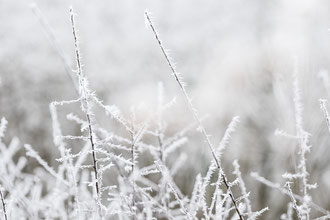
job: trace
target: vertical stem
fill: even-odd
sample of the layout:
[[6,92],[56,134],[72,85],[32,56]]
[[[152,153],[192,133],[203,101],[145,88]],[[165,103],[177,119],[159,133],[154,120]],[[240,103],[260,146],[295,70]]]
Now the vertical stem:
[[95,144],[93,138],[93,134],[91,122],[89,113],[85,116],[87,117],[89,132],[90,137],[89,137],[92,149],[93,166],[95,176],[96,184],[96,191],[99,198],[100,191],[99,193],[98,175],[97,164],[97,160],[95,150]]
[[89,138],[92,150],[92,154],[93,166],[95,178],[95,187],[97,196],[97,200],[98,212],[100,218],[102,219],[101,200],[99,185],[98,180],[99,182],[99,178],[97,166],[97,161],[95,149],[95,145],[93,137],[93,130],[91,121],[90,108],[88,100],[90,93],[88,89],[84,78],[82,72],[82,68],[81,59],[78,42],[78,38],[76,32],[73,9],[71,8],[70,7],[70,12],[71,16],[70,16],[72,28],[72,34],[73,32],[75,50],[77,67],[77,74],[79,81],[79,93],[82,97],[82,99],[81,103],[83,112],[85,111],[88,124],[89,136]]

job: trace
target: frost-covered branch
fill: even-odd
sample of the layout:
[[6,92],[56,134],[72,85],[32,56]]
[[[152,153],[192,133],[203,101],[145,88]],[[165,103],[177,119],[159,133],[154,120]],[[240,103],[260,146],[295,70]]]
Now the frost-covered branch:
[[[170,56],[169,55],[165,49],[161,40],[160,39],[159,35],[156,30],[150,17],[148,11],[145,11],[145,18],[152,30],[159,46],[171,70],[172,74],[177,82],[187,102],[187,104],[194,118],[198,124],[198,129],[201,133],[212,154],[214,160],[218,169],[222,170],[214,148],[210,140],[210,135],[207,133],[197,112],[197,110],[194,106],[192,102],[192,100],[188,94],[185,88],[185,84],[182,77],[179,74],[176,70],[175,66],[171,60]],[[233,204],[234,202],[235,208],[240,219],[243,219],[242,215],[241,215],[236,203],[235,199],[232,193],[230,194]],[[223,179],[224,183],[229,191],[229,187],[225,176],[223,172],[222,171]]]
[[99,178],[98,171],[96,154],[95,149],[94,136],[91,118],[92,113],[91,112],[89,100],[93,95],[89,90],[88,88],[88,84],[87,80],[83,75],[82,65],[81,60],[81,55],[78,43],[78,37],[76,32],[75,19],[75,15],[72,8],[70,8],[70,17],[72,28],[72,30],[74,41],[77,68],[76,72],[78,79],[79,83],[79,95],[80,95],[82,99],[81,104],[82,111],[86,114],[87,124],[88,122],[89,138],[92,150],[93,167],[94,171],[95,179],[95,188],[97,196],[98,211],[101,218],[102,218],[101,201],[99,183]]
[[[247,195],[248,193],[240,171],[240,167],[238,162],[236,159],[233,163],[235,169],[233,173],[235,174],[239,182],[239,185],[241,192],[243,195]],[[244,196],[245,205],[246,205],[248,213],[247,213],[249,218],[250,217],[252,212],[251,203],[251,202],[248,196]]]
[[299,208],[298,208],[296,200],[293,195],[290,185],[291,184],[290,182],[286,182],[285,186],[288,190],[288,193],[292,202],[293,206],[293,207],[296,211],[298,219],[301,220],[303,219]]
[[[268,180],[261,176],[257,173],[256,172],[252,172],[250,175],[258,181],[263,184],[264,184],[269,187],[272,188],[279,190],[282,194],[290,196],[288,195],[290,194],[287,189],[280,187],[282,186],[278,183],[274,183]],[[293,197],[303,203],[304,201],[306,202],[312,207],[316,210],[326,215],[330,214],[330,212],[329,211],[314,203],[313,201],[309,200],[306,201],[305,198],[299,195],[295,194],[293,194]]]

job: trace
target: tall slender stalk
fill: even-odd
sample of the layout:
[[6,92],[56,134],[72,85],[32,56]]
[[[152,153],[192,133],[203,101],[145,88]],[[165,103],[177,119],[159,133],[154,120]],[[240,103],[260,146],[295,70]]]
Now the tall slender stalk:
[[88,96],[91,96],[90,92],[87,87],[87,82],[83,75],[82,69],[81,58],[78,42],[78,35],[77,37],[75,22],[74,17],[75,15],[72,8],[70,8],[70,18],[72,27],[72,31],[74,40],[75,51],[76,57],[76,61],[77,69],[76,73],[79,81],[79,93],[82,98],[81,100],[81,104],[83,112],[86,114],[86,117],[88,125],[89,135],[89,139],[91,146],[92,150],[92,154],[93,166],[95,178],[95,188],[97,196],[97,200],[98,210],[99,215],[102,219],[101,208],[101,202],[99,185],[98,180],[99,182],[99,178],[97,166],[97,159],[95,151],[95,144],[93,134],[93,129],[91,120],[91,116],[90,107],[88,99],[91,98]]
[[[299,169],[298,175],[301,180],[300,182],[300,186],[303,197],[311,199],[310,194],[309,196],[308,190],[310,187],[308,183],[308,178],[309,174],[307,168],[306,161],[307,163],[306,154],[310,151],[311,145],[309,145],[309,138],[310,134],[305,131],[303,125],[303,109],[298,77],[298,62],[296,58],[295,62],[293,78],[293,97],[294,107],[296,126],[296,136],[298,137],[299,145],[299,150],[298,154],[300,158],[299,159],[298,169]],[[300,214],[308,220],[310,219],[310,211],[309,204],[304,200],[302,205],[304,211]]]
[[244,219],[240,212],[232,191],[230,190],[228,182],[218,159],[216,156],[214,148],[206,131],[197,112],[197,111],[192,102],[192,100],[188,94],[185,88],[185,84],[179,74],[176,70],[174,65],[171,60],[162,43],[154,25],[147,11],[145,11],[145,17],[151,28],[160,48],[171,70],[172,74],[177,82],[187,102],[188,107],[199,126],[199,130],[201,133],[210,150],[215,161],[217,167],[220,171],[223,180],[226,187],[229,192],[232,201],[234,205],[236,211],[240,219],[242,220]]

